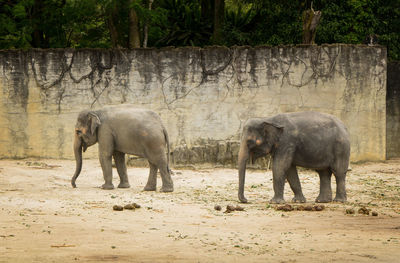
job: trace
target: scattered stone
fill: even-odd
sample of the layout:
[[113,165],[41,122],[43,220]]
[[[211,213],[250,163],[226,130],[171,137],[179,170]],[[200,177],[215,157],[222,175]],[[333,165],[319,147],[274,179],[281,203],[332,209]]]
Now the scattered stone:
[[240,206],[237,205],[235,208],[236,211],[244,211],[244,208]]
[[279,206],[275,209],[277,210],[288,211],[292,211],[295,209],[289,204],[284,204],[286,205]]
[[124,206],[124,209],[131,210],[135,210],[135,206],[132,204],[128,204]]
[[136,208],[139,209],[137,208],[141,208],[141,205],[140,205],[136,203],[131,204]]
[[321,211],[325,209],[325,206],[323,205],[315,205],[313,208],[313,210],[317,211]]
[[378,216],[378,213],[376,211],[372,211],[372,216]]
[[118,205],[114,205],[113,208],[114,211],[123,211],[124,208],[122,206]]
[[296,207],[296,210],[299,211],[304,211],[305,209],[306,208],[302,205],[300,205]]
[[233,211],[235,211],[235,206],[231,205],[227,205],[226,209],[228,212],[228,210],[232,212]]
[[365,207],[361,207],[360,209],[359,207],[358,213],[361,214],[369,215],[369,209],[368,209]]
[[304,210],[307,211],[312,211],[313,209],[314,208],[310,205],[308,205],[304,207]]
[[355,214],[355,210],[352,208],[347,208],[346,210],[346,214]]
[[214,208],[215,210],[220,211],[221,211],[222,207],[219,205],[215,205]]

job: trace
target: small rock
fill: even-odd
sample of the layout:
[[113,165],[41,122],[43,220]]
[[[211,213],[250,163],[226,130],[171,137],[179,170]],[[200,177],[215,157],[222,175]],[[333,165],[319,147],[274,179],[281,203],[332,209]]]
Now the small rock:
[[323,205],[317,205],[313,207],[313,210],[317,211],[321,211],[325,209],[325,206]]
[[300,205],[296,207],[296,210],[299,211],[304,211],[305,209],[306,208],[302,205]]
[[294,210],[292,206],[290,204],[286,204],[282,206],[279,206],[275,209],[277,210],[288,211],[292,211]]
[[231,211],[235,211],[235,206],[231,205],[227,205],[226,210],[229,211],[227,210]]
[[219,205],[215,205],[214,208],[215,210],[220,211],[221,211],[222,207]]
[[113,208],[114,211],[123,211],[124,208],[122,206],[118,205],[114,205]]
[[310,205],[308,205],[304,207],[304,210],[308,211],[312,211],[313,209],[314,208]]
[[346,214],[354,214],[355,212],[356,211],[352,208],[347,208],[346,210]]
[[365,207],[361,207],[358,211],[359,214],[362,214],[369,215],[369,209],[368,209]]
[[237,205],[235,208],[236,211],[244,211],[244,208],[240,206]]
[[372,211],[372,216],[378,216],[378,213],[376,211]]
[[130,210],[134,210],[135,208],[136,207],[132,204],[128,204],[124,206],[124,209]]
[[136,203],[131,204],[135,207],[133,208],[141,208],[141,205],[140,205]]

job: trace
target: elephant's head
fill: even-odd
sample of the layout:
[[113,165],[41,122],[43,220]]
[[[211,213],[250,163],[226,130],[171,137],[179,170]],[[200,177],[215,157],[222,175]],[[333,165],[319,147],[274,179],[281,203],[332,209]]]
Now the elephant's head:
[[95,112],[91,111],[83,111],[79,114],[75,128],[74,151],[76,162],[76,169],[73,177],[71,181],[72,186],[75,188],[76,186],[75,182],[81,171],[82,165],[82,149],[84,153],[88,147],[95,144],[97,141],[97,129],[101,122],[99,116]]
[[278,146],[279,137],[280,138],[284,128],[278,124],[270,122],[264,119],[258,118],[254,119],[251,119],[247,121],[243,129],[238,159],[239,183],[239,190],[238,195],[239,199],[242,203],[246,203],[248,201],[244,196],[244,187],[245,179],[246,163],[249,158],[254,162],[258,158],[266,155],[274,151]]

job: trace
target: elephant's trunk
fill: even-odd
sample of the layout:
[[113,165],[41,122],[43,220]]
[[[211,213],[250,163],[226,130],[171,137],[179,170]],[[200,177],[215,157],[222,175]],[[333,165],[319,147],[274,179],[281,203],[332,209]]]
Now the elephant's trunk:
[[76,169],[73,177],[72,178],[71,183],[72,187],[76,188],[76,186],[75,182],[81,171],[82,167],[82,139],[76,134],[75,133],[74,148],[74,153],[76,161]]
[[244,195],[245,174],[246,170],[246,163],[249,158],[249,150],[245,141],[241,143],[239,154],[238,157],[238,164],[239,180],[239,184],[238,197],[241,203],[247,203],[247,200]]

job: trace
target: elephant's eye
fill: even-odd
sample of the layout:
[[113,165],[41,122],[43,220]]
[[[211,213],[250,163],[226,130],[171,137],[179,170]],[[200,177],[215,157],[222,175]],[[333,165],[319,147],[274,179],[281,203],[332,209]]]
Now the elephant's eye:
[[76,134],[79,135],[83,134],[82,133],[82,131],[80,130],[76,130]]
[[253,140],[247,140],[247,144],[248,148],[251,148],[255,146],[255,141]]

